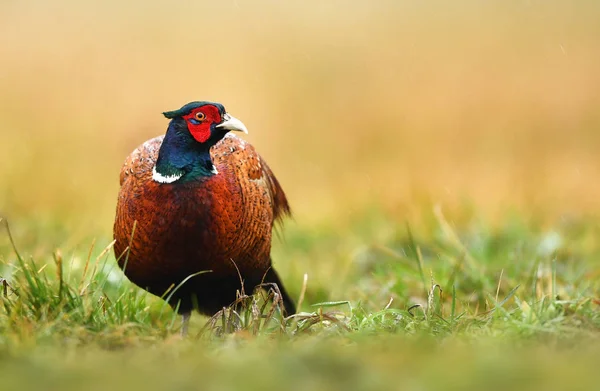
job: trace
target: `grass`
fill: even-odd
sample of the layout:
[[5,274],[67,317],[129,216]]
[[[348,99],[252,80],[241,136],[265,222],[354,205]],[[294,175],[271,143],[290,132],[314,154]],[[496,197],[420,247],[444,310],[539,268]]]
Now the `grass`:
[[[158,298],[148,295],[121,277],[109,247],[72,254],[86,260],[81,269],[69,263],[59,249],[54,252],[51,262],[42,263],[18,254],[15,249],[4,254],[3,309],[0,313],[1,372],[4,384],[27,389],[50,383],[62,389],[85,387],[129,387],[191,389],[201,386],[209,389],[275,387],[330,389],[374,389],[434,387],[457,389],[484,387],[557,388],[591,386],[600,332],[597,267],[594,263],[600,249],[594,240],[599,227],[591,221],[574,221],[544,229],[513,217],[494,225],[469,220],[457,226],[446,219],[439,206],[424,212],[429,225],[416,227],[371,213],[346,228],[366,237],[374,226],[381,237],[349,255],[348,260],[330,258],[329,240],[295,228],[286,236],[285,249],[298,263],[321,254],[313,263],[329,262],[344,271],[336,282],[313,281],[309,272],[304,285],[287,278],[294,293],[305,296],[300,314],[282,319],[277,303],[265,291],[243,297],[239,314],[228,310],[209,319],[195,315],[188,339],[179,338],[180,319]],[[334,285],[341,284],[343,295],[331,295]],[[281,259],[281,244],[274,249]]]

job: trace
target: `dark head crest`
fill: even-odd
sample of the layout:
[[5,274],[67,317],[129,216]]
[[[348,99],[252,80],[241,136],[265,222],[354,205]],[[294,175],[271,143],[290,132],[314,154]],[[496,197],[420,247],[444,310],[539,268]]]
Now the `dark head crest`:
[[202,101],[195,101],[186,104],[177,110],[163,112],[163,114],[166,118],[171,119],[183,116],[189,114],[193,110],[200,107],[207,105],[212,105],[218,108],[221,115],[225,114],[225,110],[223,105],[214,102]]

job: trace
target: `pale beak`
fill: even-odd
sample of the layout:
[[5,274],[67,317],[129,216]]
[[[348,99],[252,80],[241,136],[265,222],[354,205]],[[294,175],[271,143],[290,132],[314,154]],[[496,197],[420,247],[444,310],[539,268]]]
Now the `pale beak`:
[[239,131],[248,134],[248,131],[244,124],[238,119],[228,114],[223,114],[223,121],[219,124],[215,126],[218,128],[222,128],[231,131]]

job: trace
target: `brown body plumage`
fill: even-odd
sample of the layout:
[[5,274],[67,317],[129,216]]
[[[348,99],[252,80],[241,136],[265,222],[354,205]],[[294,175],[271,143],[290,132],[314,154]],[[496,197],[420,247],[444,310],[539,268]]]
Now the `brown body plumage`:
[[287,312],[295,313],[295,308],[271,264],[270,251],[273,226],[275,221],[291,213],[284,192],[270,169],[251,145],[237,136],[227,134],[210,149],[210,156],[217,174],[182,182],[160,183],[153,179],[153,170],[156,166],[163,136],[149,140],[139,147],[127,158],[120,175],[120,189],[114,227],[115,251],[119,264],[132,282],[160,297],[171,287],[179,284],[191,275],[203,271],[210,271],[190,278],[174,294],[169,303],[185,315],[194,308],[205,314],[212,315],[235,300],[237,291],[241,291],[240,276],[243,281],[245,291],[250,292],[261,282],[277,283],[281,291]]

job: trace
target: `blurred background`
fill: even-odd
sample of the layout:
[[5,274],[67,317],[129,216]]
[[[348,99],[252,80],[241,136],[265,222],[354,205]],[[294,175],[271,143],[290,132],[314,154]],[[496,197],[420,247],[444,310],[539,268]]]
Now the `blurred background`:
[[550,220],[570,216],[594,216],[600,209],[600,7],[597,1],[381,1],[377,2],[240,0],[187,2],[151,1],[105,2],[10,0],[0,2],[0,214],[7,216],[22,243],[41,243],[41,249],[90,243],[90,237],[110,241],[120,168],[126,156],[145,140],[165,132],[167,121],[160,114],[193,100],[217,100],[248,126],[250,140],[278,175],[295,211],[295,226],[316,233],[319,226],[340,227],[357,216],[376,212],[396,222],[417,221],[421,209],[440,203],[448,213],[467,204],[491,220],[509,210]]

